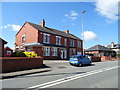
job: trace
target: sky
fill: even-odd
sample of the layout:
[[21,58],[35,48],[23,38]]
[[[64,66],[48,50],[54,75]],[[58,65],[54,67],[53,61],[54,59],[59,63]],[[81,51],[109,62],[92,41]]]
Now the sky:
[[37,24],[40,24],[43,18],[44,19],[45,19],[46,24],[44,24],[48,27],[50,27],[61,31],[68,30],[69,30],[70,33],[75,35],[81,39],[82,39],[82,11],[86,10],[86,12],[84,14],[84,46],[86,49],[98,44],[103,45],[108,45],[112,42],[118,43],[118,0],[109,0],[109,2],[107,2],[104,0],[97,0],[94,2],[2,2],[2,23],[0,27],[0,30],[2,34],[0,34],[0,38],[1,37],[9,43],[5,46],[8,46],[13,49],[14,48],[15,38],[16,33],[20,30],[21,26],[27,21]]

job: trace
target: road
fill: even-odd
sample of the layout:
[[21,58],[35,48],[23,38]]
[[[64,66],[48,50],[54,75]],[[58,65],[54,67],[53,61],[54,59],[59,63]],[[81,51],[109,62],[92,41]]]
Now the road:
[[94,63],[90,66],[77,67],[69,65],[68,61],[44,61],[44,63],[52,68],[52,71],[27,75],[15,77],[14,78],[4,79],[2,81],[2,88],[24,88],[25,90],[31,88],[118,88],[118,61],[114,61],[100,62],[96,62]]

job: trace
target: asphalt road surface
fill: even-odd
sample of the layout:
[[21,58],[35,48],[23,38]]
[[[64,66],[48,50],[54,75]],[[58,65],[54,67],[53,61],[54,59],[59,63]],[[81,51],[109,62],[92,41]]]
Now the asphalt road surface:
[[45,72],[41,73],[38,73],[21,76],[16,77],[7,79],[0,80],[2,81],[2,88],[23,88],[24,90],[31,89],[50,88],[118,88],[118,70],[119,66],[118,65],[118,61],[114,61],[100,62],[96,62],[91,65],[92,66],[87,65],[89,66],[78,67],[69,65],[68,61],[44,61],[44,62],[47,66],[51,67],[52,71]]

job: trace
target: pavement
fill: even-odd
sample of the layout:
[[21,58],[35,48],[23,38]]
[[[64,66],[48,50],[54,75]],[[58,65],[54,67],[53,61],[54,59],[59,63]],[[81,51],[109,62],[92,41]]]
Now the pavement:
[[[61,62],[69,62],[65,60],[44,60],[43,64],[44,64],[43,67],[40,68],[37,68],[38,69],[22,70],[23,71],[9,72],[9,73],[0,73],[0,79],[14,78],[13,77],[22,76],[22,75],[29,75],[29,74],[42,73],[42,72],[48,72],[48,71],[52,71],[53,67],[51,67],[51,66],[55,66],[53,64],[55,64],[55,63],[61,63]],[[49,67],[50,66],[50,67]]]
[[0,75],[0,79],[13,78],[13,77],[25,75],[38,73],[47,72],[53,70],[49,67],[45,66],[44,67],[35,69],[26,70],[13,72],[5,73],[1,73]]

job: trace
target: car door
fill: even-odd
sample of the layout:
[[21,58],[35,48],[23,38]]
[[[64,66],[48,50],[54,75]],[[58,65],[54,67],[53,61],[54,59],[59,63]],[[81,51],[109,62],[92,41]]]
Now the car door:
[[86,61],[85,59],[87,65],[88,63],[89,65],[90,61],[88,57],[85,57]]
[[88,64],[88,58],[85,56],[83,56],[83,58],[84,64]]
[[85,60],[83,56],[80,56],[80,62],[82,62],[82,64],[85,64]]

